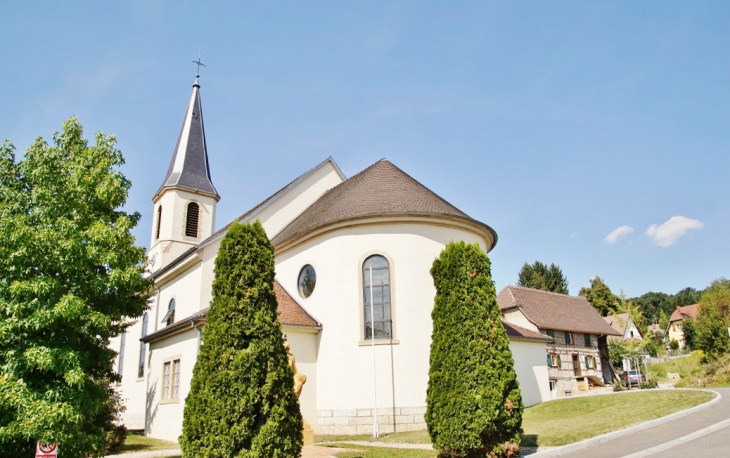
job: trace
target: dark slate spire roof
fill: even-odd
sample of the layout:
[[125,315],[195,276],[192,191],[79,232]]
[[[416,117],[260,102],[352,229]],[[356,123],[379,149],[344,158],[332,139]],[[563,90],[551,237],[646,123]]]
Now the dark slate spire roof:
[[196,76],[190,101],[184,118],[183,123],[165,179],[155,195],[156,198],[165,188],[172,187],[181,188],[210,195],[219,200],[220,196],[211,181],[204,128],[199,79]]
[[497,233],[485,224],[475,220],[450,204],[387,160],[382,159],[373,165],[328,191],[273,238],[272,243],[277,246],[298,236],[340,221],[382,215],[437,216],[454,218],[476,224],[492,234],[495,245],[497,240]]

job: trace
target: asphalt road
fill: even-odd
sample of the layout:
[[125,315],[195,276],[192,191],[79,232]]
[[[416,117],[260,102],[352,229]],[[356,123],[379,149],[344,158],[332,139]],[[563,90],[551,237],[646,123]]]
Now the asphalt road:
[[730,457],[730,420],[726,426],[697,438],[690,437],[682,444],[673,444],[668,449],[652,452],[652,448],[662,448],[661,446],[724,421],[730,419],[730,388],[713,389],[723,395],[721,403],[703,411],[657,427],[561,456],[567,458],[628,458],[659,457],[663,458],[710,457],[715,458]]

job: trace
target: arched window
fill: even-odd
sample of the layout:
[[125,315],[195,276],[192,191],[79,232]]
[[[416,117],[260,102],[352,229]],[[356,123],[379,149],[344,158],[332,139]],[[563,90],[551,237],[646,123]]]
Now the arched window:
[[194,202],[190,202],[187,207],[187,217],[185,231],[185,235],[191,237],[198,237],[199,208],[198,204]]
[[157,216],[156,229],[156,239],[159,239],[160,237],[161,218],[162,212],[162,205],[158,206]]
[[[144,342],[140,342],[140,350],[138,372],[138,378],[144,377],[144,371],[146,351],[146,345]],[[147,335],[148,319],[148,314],[144,313],[142,321],[142,326],[141,337],[145,337]]]
[[389,263],[385,257],[378,255],[372,255],[365,260],[362,267],[363,285],[364,339],[373,339],[373,328],[375,339],[392,339],[391,297],[390,274]]
[[171,299],[168,306],[168,310],[161,322],[162,323],[166,323],[167,327],[168,326],[174,323],[175,311],[175,299]]

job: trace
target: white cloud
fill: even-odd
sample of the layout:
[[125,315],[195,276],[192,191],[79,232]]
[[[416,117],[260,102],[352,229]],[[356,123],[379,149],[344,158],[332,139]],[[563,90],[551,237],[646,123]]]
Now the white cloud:
[[649,227],[646,231],[646,235],[650,237],[657,245],[664,247],[672,246],[675,243],[690,230],[698,230],[704,228],[704,223],[700,221],[682,216],[674,216],[660,225],[654,224]]
[[624,225],[617,228],[607,235],[604,240],[605,243],[612,244],[616,242],[634,231],[634,227]]

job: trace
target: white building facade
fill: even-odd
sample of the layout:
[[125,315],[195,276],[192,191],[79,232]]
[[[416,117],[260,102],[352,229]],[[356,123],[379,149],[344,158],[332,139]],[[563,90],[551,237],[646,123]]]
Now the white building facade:
[[[449,241],[476,243],[487,253],[496,245],[497,235],[490,227],[466,215],[383,158],[348,180],[330,157],[239,217],[239,221],[260,221],[275,247],[276,284],[279,318],[300,372],[308,377],[300,398],[302,414],[317,434],[371,434],[376,410],[380,432],[423,429],[432,326],[431,315],[435,292],[429,268]],[[155,438],[176,440],[181,433],[184,407],[210,301],[215,257],[226,228],[215,230],[215,210],[219,197],[210,176],[198,82],[197,78],[167,175],[153,200],[155,217],[151,233],[150,272],[156,285],[147,314],[111,345],[123,354],[121,393],[126,400],[125,424],[130,429],[138,429]],[[544,402],[549,396],[544,335],[514,325],[508,330],[526,405]]]

